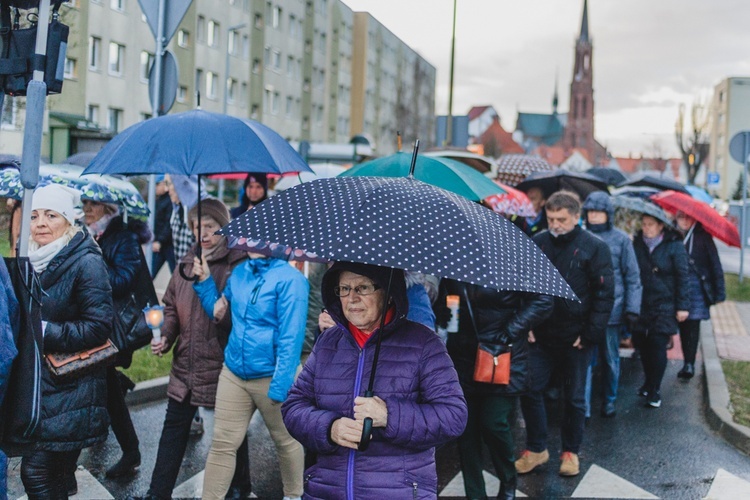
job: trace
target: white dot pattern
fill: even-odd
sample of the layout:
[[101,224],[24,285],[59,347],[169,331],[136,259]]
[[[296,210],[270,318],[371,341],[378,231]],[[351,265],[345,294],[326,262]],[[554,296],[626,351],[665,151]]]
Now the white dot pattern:
[[545,254],[519,229],[501,216],[460,196],[414,179],[373,177],[338,177],[316,180],[293,187],[265,201],[231,222],[220,231],[236,244],[240,241],[263,242],[270,247],[276,244],[289,248],[286,253],[296,252],[300,260],[336,260],[374,264],[434,275],[498,289],[548,294],[573,299],[575,295]]

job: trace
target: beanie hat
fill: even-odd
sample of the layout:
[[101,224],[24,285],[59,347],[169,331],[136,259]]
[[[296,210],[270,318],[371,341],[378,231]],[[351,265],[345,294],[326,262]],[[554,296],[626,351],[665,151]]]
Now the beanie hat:
[[157,174],[159,175],[155,175],[155,183],[157,183],[157,184],[164,181],[165,179],[165,175],[163,174]]
[[[200,203],[202,217],[209,217],[216,221],[222,227],[229,223],[230,217],[228,209],[220,200],[213,198],[205,198]],[[192,221],[197,220],[198,214],[198,204],[189,210],[189,217],[191,228],[192,226]]]
[[72,226],[75,222],[77,212],[75,207],[80,206],[80,194],[77,190],[58,184],[48,184],[34,191],[31,210],[51,210],[56,212],[63,216]]
[[246,178],[244,185],[244,188],[248,186],[250,182],[255,182],[260,184],[267,193],[268,188],[268,184],[267,175],[264,173],[249,173]]

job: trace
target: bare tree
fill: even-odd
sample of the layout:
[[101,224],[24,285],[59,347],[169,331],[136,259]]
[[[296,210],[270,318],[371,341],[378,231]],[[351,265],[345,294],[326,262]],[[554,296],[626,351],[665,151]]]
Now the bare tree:
[[687,167],[687,184],[693,185],[698,172],[708,154],[709,150],[708,131],[709,133],[709,114],[706,106],[698,101],[693,103],[690,113],[691,130],[687,131],[685,128],[685,104],[680,105],[678,119],[676,123],[675,130],[676,141],[681,153],[683,162]]

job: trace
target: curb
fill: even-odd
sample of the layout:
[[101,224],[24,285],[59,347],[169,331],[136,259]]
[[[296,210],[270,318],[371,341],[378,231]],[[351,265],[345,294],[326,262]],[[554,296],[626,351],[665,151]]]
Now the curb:
[[718,353],[711,321],[704,321],[701,325],[701,346],[704,363],[705,395],[707,402],[705,409],[706,417],[711,428],[720,434],[726,441],[745,453],[750,455],[750,428],[734,422],[730,410],[730,398],[728,389]]
[[137,383],[133,390],[126,394],[125,400],[127,405],[140,405],[165,399],[167,396],[167,388],[169,380],[169,376],[162,377]]

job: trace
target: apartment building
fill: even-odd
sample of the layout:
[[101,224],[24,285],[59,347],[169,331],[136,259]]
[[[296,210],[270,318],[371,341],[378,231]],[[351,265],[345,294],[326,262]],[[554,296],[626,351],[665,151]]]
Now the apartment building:
[[[436,69],[367,13],[354,12],[341,0],[194,0],[167,48],[176,58],[179,81],[172,113],[196,108],[199,94],[201,109],[256,119],[291,141],[347,143],[353,135],[363,134],[374,138],[379,155],[396,151],[395,131],[399,130],[407,140],[432,138]],[[48,99],[49,118],[42,154],[57,162],[77,151],[100,149],[102,142],[130,125],[153,116],[148,91],[149,71],[154,59],[155,41],[137,0],[75,0],[63,5],[61,19],[71,27],[63,93]],[[14,153],[22,151],[23,99],[7,99],[0,137],[0,151]]]
[[715,85],[711,108],[711,133],[708,166],[708,171],[720,173],[719,186],[710,189],[717,196],[724,199],[730,198],[737,188],[737,184],[741,176],[743,166],[731,157],[729,151],[729,143],[734,135],[741,131],[750,130],[750,77],[730,77]]

